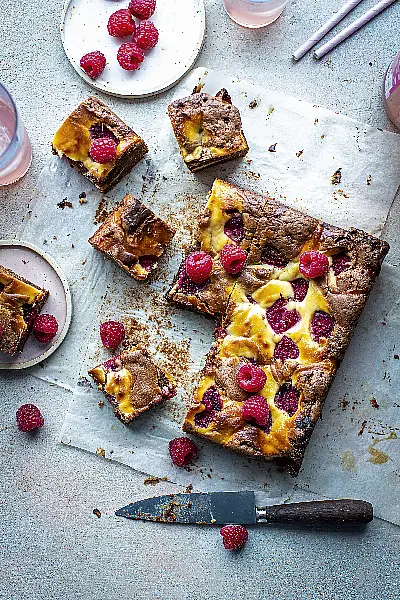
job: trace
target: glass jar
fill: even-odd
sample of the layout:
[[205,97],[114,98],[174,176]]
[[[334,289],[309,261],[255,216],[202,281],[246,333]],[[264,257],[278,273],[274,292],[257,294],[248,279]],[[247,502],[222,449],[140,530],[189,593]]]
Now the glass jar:
[[263,27],[273,22],[280,16],[289,0],[224,0],[224,6],[229,16],[237,23],[246,27],[253,28]]
[[386,73],[383,88],[383,99],[388,116],[395,126],[400,129],[400,51],[390,65]]

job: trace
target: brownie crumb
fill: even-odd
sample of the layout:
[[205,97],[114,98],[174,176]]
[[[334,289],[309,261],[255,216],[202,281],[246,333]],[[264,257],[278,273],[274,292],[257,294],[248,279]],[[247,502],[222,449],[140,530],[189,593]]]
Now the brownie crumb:
[[399,358],[400,358],[398,354],[394,354],[394,358],[395,360],[399,360]]
[[373,397],[370,401],[371,406],[376,409],[380,408],[379,407],[379,405],[376,399]]
[[107,203],[105,198],[103,198],[100,202],[97,208],[94,220],[95,224],[99,224],[105,221],[109,213],[107,209]]
[[83,193],[79,194],[79,203],[82,204],[86,204],[87,202],[86,196],[86,192],[81,192]]
[[258,105],[258,103],[256,99],[253,99],[249,104],[249,108],[252,109],[256,108]]
[[360,430],[359,430],[357,435],[360,436],[362,435],[366,426],[367,422],[367,420],[364,420],[361,426]]
[[93,510],[93,514],[99,518],[101,518],[101,513],[99,509],[96,508]]
[[276,152],[276,149],[277,143],[275,143],[271,145],[268,149],[269,152]]
[[105,458],[106,456],[105,449],[103,448],[97,448],[96,451],[96,455],[101,456]]
[[150,485],[154,486],[161,482],[162,481],[168,481],[168,478],[166,477],[162,477],[162,478],[154,476],[150,476],[143,481],[144,485]]
[[57,207],[62,209],[62,210],[66,208],[66,207],[71,208],[73,208],[73,204],[66,198],[64,198],[61,202],[57,203]]
[[340,184],[342,175],[342,169],[340,168],[335,171],[335,172],[331,177],[331,183],[332,185],[336,185]]
[[314,123],[315,126],[319,121],[319,119],[317,118],[315,118]]
[[367,177],[367,178],[366,182],[369,187],[372,183],[372,176],[369,174]]
[[304,150],[298,150],[300,151],[296,152],[296,156],[299,158],[301,157],[304,152]]
[[101,408],[104,406],[104,402],[105,401],[102,400],[98,401],[98,405],[100,409]]

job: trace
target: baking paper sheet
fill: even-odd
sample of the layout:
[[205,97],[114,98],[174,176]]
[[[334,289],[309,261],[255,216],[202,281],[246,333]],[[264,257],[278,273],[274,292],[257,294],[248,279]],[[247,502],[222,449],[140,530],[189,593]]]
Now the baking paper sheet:
[[[172,466],[168,456],[168,440],[180,435],[186,400],[190,397],[211,342],[214,321],[167,304],[164,297],[187,244],[214,178],[220,177],[257,191],[268,191],[292,205],[326,221],[343,227],[356,226],[379,235],[400,181],[400,136],[375,129],[318,107],[203,69],[197,69],[178,88],[176,98],[189,93],[200,80],[206,83],[204,90],[214,93],[222,87],[228,88],[234,103],[240,108],[245,132],[251,149],[246,158],[193,175],[184,167],[168,121],[164,125],[157,147],[151,154],[142,200],[179,230],[160,267],[157,278],[153,283],[136,283],[113,264],[108,263],[85,242],[94,229],[92,218],[99,195],[91,191],[89,204],[62,211],[51,206],[51,195],[62,195],[63,176],[69,180],[68,194],[76,196],[89,186],[68,167],[58,166],[53,178],[53,162],[42,181],[42,197],[25,229],[25,234],[42,237],[44,225],[47,239],[56,231],[57,239],[46,248],[64,266],[73,285],[75,312],[74,327],[57,361],[58,354],[35,374],[68,386],[80,374],[61,435],[62,442],[88,450],[148,473],[203,490],[246,489],[263,490],[271,500],[289,496],[295,482],[265,462],[236,456],[210,443],[197,440],[201,455],[195,466],[183,470]],[[396,346],[399,291],[398,270],[390,266],[384,268],[328,399],[323,420],[315,432],[297,483],[313,492],[328,497],[354,496],[374,501],[377,516],[400,524],[397,502],[398,478],[398,445],[395,413],[399,404]],[[145,344],[154,354],[156,359],[176,377],[180,385],[178,397],[140,417],[132,426],[125,426],[114,418],[109,404],[97,405],[102,396],[86,377],[86,370],[109,356],[98,340],[98,322],[111,318],[124,318],[132,339]],[[139,193],[144,164],[109,194],[116,201],[127,191]],[[333,186],[331,176],[340,169],[341,182]],[[51,211],[45,218],[37,208],[50,204]],[[76,242],[73,253],[68,246],[72,233]],[[106,296],[98,315],[100,297]],[[52,185],[49,196],[48,176]],[[91,337],[85,354],[89,332]]]

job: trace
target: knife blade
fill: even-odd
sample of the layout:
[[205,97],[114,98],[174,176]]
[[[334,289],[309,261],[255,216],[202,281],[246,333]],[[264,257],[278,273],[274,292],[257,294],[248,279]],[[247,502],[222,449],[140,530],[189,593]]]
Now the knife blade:
[[241,492],[221,492],[174,494],[140,500],[117,510],[114,515],[131,519],[152,521],[164,523],[172,523],[221,525],[231,523],[250,525],[266,523],[338,524],[360,524],[370,522],[373,518],[373,508],[370,503],[360,500],[345,499],[292,503],[262,507],[256,505],[255,493],[251,490]]

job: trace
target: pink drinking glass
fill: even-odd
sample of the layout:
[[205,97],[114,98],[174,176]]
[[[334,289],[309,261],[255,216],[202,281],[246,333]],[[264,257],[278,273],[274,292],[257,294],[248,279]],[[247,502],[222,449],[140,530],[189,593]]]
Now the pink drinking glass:
[[0,82],[0,186],[8,185],[17,181],[26,174],[30,166],[32,158],[32,151],[30,141],[24,126],[21,120],[15,104],[11,96],[5,87]]
[[229,16],[237,23],[243,26],[251,28],[259,28],[268,25],[276,20],[282,13],[289,0],[223,0],[225,8]]

